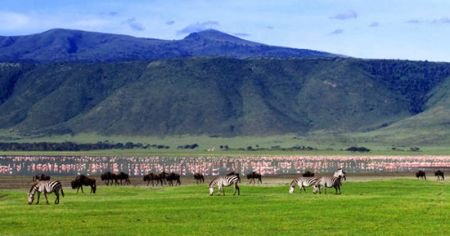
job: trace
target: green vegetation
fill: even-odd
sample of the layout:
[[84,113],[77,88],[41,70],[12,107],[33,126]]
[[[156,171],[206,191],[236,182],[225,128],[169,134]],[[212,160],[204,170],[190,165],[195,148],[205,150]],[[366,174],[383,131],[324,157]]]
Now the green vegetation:
[[[92,132],[102,135],[147,136],[200,135],[228,137],[245,136],[268,136],[292,133],[302,136],[322,132],[340,134],[361,133],[365,136],[380,137],[405,143],[438,144],[449,144],[449,89],[450,64],[386,60],[334,59],[277,59],[185,58],[144,62],[86,63],[28,64],[2,64],[0,72],[0,127],[3,131],[24,135],[38,135],[77,134]],[[401,129],[403,137],[378,134],[373,132],[394,132]],[[412,137],[416,133],[424,135],[425,139]],[[433,135],[435,130],[441,130],[438,136]]]
[[[99,187],[97,195],[77,194],[72,190],[65,187],[66,196],[61,200],[61,205],[26,205],[26,190],[1,190],[0,195],[0,235],[7,235],[186,235],[297,235],[302,234],[319,235],[441,235],[450,231],[448,220],[450,216],[450,183],[444,182],[399,179],[395,180],[360,182],[344,182],[342,195],[329,194],[315,195],[310,192],[287,194],[288,186],[242,186],[242,195],[238,197],[232,196],[232,189],[227,189],[227,195],[208,197],[206,185],[157,188],[137,187]],[[54,195],[50,195],[50,201],[54,200]]]
[[[228,138],[223,137],[193,136],[188,135],[160,137],[150,136],[105,136],[85,133],[77,135],[63,135],[36,137],[21,137],[17,136],[12,140],[8,138],[3,140],[11,142],[62,142],[91,143],[103,142],[116,143],[122,143],[131,142],[154,146],[144,149],[122,149],[78,151],[0,151],[0,155],[78,155],[101,156],[242,156],[306,155],[308,156],[325,155],[450,155],[450,147],[444,144],[440,145],[433,145],[419,146],[393,142],[392,144],[379,142],[372,142],[354,134],[345,136],[321,133],[309,136],[305,136],[286,135],[262,137],[248,136],[244,136]],[[371,152],[355,152],[343,151],[347,148],[353,146],[361,146],[369,148]],[[198,144],[199,146],[194,149],[179,149],[178,146],[188,145],[186,144]],[[291,148],[298,146],[313,147],[315,150],[295,150]],[[157,149],[154,145],[169,146],[170,148]],[[208,153],[207,149],[214,147],[214,151]],[[228,149],[220,149],[220,146],[228,146]],[[416,151],[411,151],[411,148],[418,148],[420,149]],[[253,150],[248,150],[249,145]],[[0,136],[6,135],[0,132]]]

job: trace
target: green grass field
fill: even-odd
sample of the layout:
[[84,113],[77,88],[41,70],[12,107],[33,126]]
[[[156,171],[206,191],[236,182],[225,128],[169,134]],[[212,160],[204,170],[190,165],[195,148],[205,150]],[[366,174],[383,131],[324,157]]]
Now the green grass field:
[[[310,192],[288,194],[288,185],[260,186],[241,186],[242,195],[238,197],[232,195],[232,189],[227,189],[227,196],[207,196],[207,185],[156,188],[138,187],[109,187],[100,186],[96,195],[76,193],[67,187],[65,189],[66,196],[61,201],[61,205],[31,205],[26,204],[27,190],[0,190],[0,235],[82,235],[248,235],[417,235],[444,235],[450,232],[450,182],[439,183],[434,180],[422,181],[406,179],[362,182],[345,182],[342,188],[343,195],[336,195],[330,190],[328,194],[315,195]],[[54,200],[54,194],[49,199]]]

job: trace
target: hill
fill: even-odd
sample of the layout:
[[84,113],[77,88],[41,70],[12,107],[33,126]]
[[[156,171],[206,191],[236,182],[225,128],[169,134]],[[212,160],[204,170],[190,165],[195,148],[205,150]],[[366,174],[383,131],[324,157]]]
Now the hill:
[[12,36],[0,37],[0,62],[70,62],[80,61],[89,62],[106,62],[152,60],[168,58],[182,58],[196,56],[214,56],[239,58],[262,57],[289,58],[336,57],[338,56],[330,53],[311,50],[276,47],[248,41],[214,30],[208,30],[191,34],[181,40],[164,40],[145,38],[139,38],[130,36],[62,29],[54,29],[42,33],[23,36]]
[[0,64],[0,128],[15,131],[24,134],[53,134],[94,132],[106,135],[172,135],[181,134],[230,136],[253,135],[270,135],[292,133],[303,134],[323,130],[337,133],[405,129],[448,129],[450,125],[449,107],[450,64],[387,60],[365,60],[345,58],[335,59],[272,59],[264,58],[244,59],[222,58],[181,58],[144,62],[24,64]]

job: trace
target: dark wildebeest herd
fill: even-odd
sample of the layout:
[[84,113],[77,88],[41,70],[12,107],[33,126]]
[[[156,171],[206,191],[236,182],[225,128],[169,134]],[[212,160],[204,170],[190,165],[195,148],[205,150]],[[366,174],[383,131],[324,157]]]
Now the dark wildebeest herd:
[[174,186],[174,181],[176,186],[177,185],[181,185],[180,175],[173,172],[172,173],[168,173],[164,171],[158,174],[150,173],[146,175],[145,174],[142,181],[147,182],[147,187],[151,181],[152,185],[152,186],[159,185],[163,186],[164,185]]
[[101,180],[105,182],[106,185],[113,185],[113,184],[117,185],[130,184],[129,176],[127,173],[121,172],[118,174],[108,172],[101,174]]
[[[328,188],[334,188],[337,194],[341,194],[342,181],[346,179],[346,172],[339,168],[334,172],[332,176],[326,176],[316,177],[314,172],[307,171],[300,176],[292,180],[290,186],[289,193],[293,193],[296,187],[306,192],[306,187],[313,187],[313,193],[320,193]],[[39,202],[40,193],[44,193],[47,205],[48,204],[47,193],[55,193],[56,197],[55,204],[59,204],[59,199],[60,193],[64,198],[64,192],[60,181],[52,181],[50,176],[43,174],[33,176],[33,184],[30,189],[28,199],[28,203],[32,205],[36,192],[38,196],[36,204],[40,203]],[[209,194],[213,196],[216,186],[219,193],[225,194],[224,187],[234,186],[234,193],[240,195],[240,189],[239,184],[241,181],[240,174],[234,171],[226,175],[213,178],[209,185]],[[151,181],[152,186],[165,185],[172,186],[181,185],[180,175],[174,172],[168,173],[164,171],[158,174],[150,173],[144,175],[143,180],[149,186]],[[71,182],[72,189],[77,189],[77,194],[80,189],[83,194],[83,186],[89,186],[91,190],[90,193],[95,194],[97,189],[96,178],[80,174]],[[111,172],[107,172],[100,176],[101,180],[107,185],[128,185],[131,183],[128,174],[123,172],[116,174]],[[254,171],[245,175],[251,184],[262,183],[262,175]],[[193,176],[196,184],[204,183],[206,177],[201,173],[195,173]],[[426,174],[424,170],[420,170],[415,173],[416,178],[426,180]],[[443,171],[438,170],[434,174],[439,182],[445,179]]]
[[[438,170],[434,172],[434,174],[437,178],[438,181],[442,181],[445,180],[444,173],[443,171],[439,170]],[[418,171],[417,171],[415,175],[417,179],[422,179],[426,180],[426,175],[425,171],[421,170],[420,170]]]

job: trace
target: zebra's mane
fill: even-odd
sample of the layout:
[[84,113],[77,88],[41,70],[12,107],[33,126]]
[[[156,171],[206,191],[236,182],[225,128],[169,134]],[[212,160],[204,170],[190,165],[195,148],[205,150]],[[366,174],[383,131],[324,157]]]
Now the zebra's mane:
[[217,178],[218,178],[220,177],[216,177],[210,182],[209,186],[210,188],[213,184],[214,186],[215,181],[216,183]]
[[30,194],[34,188],[38,185],[38,183],[34,183],[31,187],[29,191]]

